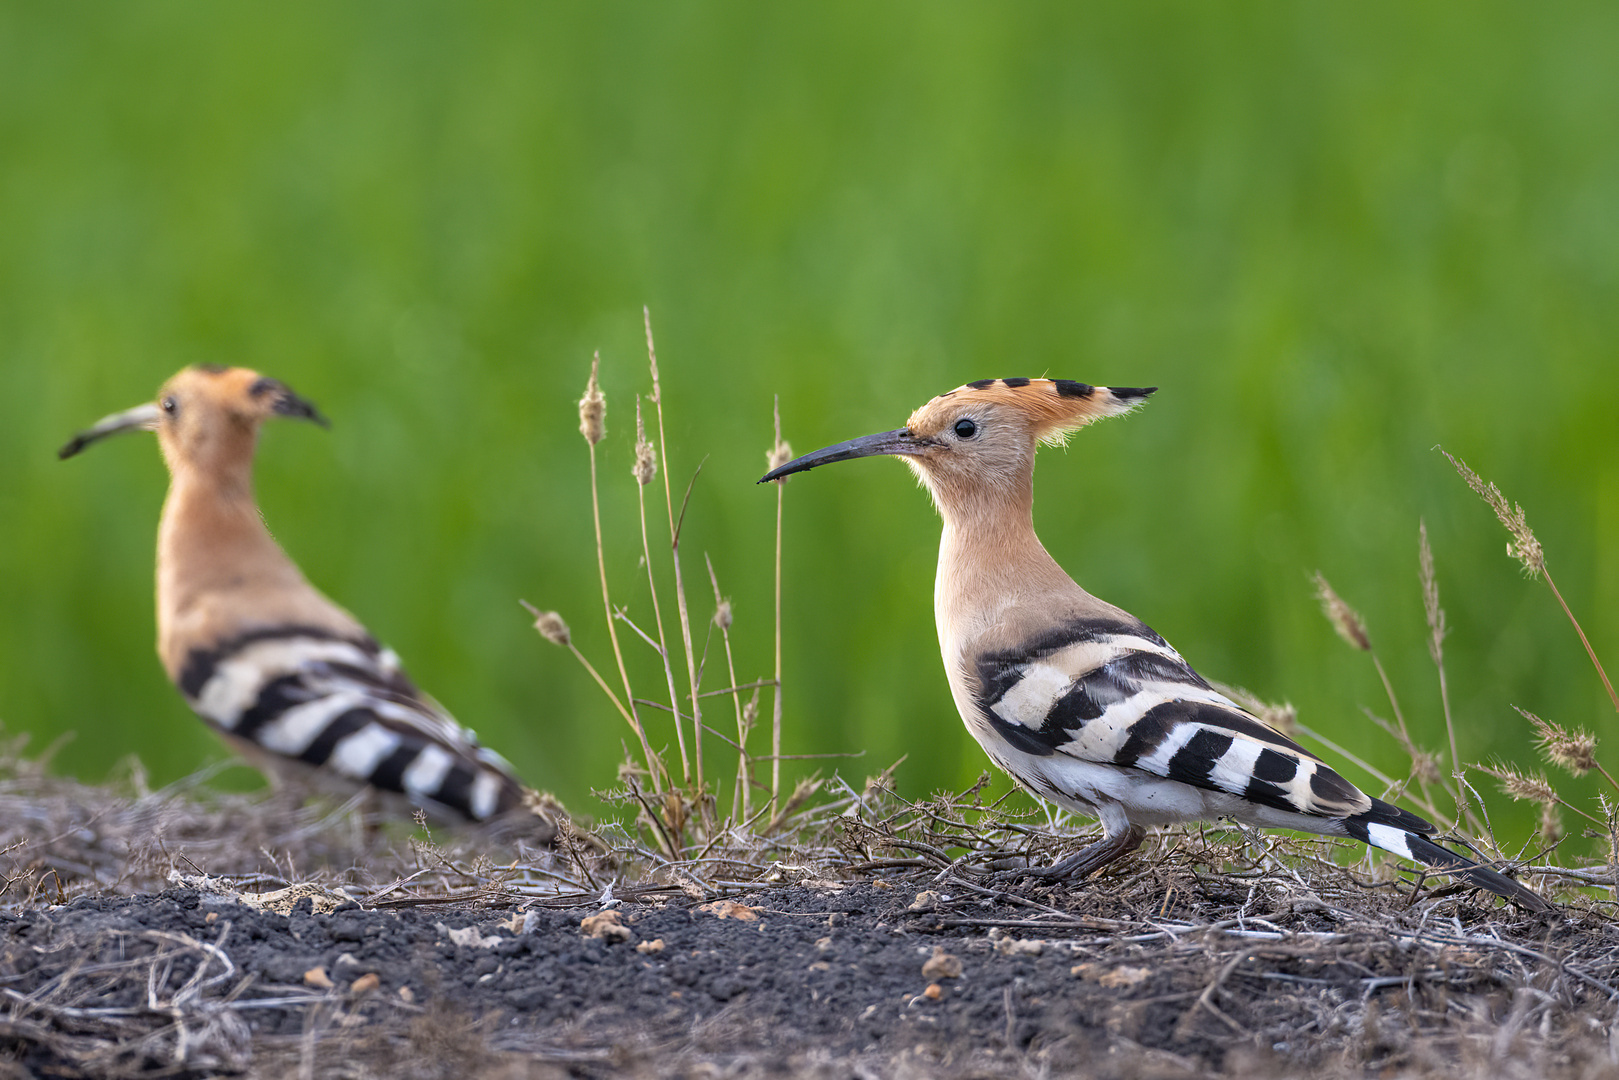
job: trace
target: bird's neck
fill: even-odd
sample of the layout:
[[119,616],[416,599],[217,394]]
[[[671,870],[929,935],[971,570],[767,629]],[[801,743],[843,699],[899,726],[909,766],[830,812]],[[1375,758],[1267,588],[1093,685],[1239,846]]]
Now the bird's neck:
[[183,468],[175,470],[160,522],[157,557],[157,583],[160,644],[212,599],[224,594],[274,587],[304,587],[304,578],[267,530],[253,497],[250,463],[243,468],[205,471]]
[[1027,484],[1002,492],[998,498],[980,488],[972,501],[938,500],[944,521],[935,590],[936,621],[941,643],[947,656],[997,628],[1010,623],[1024,623],[1039,611],[1085,595],[1048,553],[1034,531],[1032,516],[1032,485]]

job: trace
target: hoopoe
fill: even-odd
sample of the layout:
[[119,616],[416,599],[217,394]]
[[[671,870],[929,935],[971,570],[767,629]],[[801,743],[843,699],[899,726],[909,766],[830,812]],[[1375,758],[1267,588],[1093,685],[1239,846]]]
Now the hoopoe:
[[315,407],[279,381],[245,369],[202,364],[179,372],[162,387],[156,400],[107,417],[60,449],[63,460],[108,436],[132,430],[155,431],[172,478],[159,526],[157,558],[158,651],[165,670],[192,709],[234,749],[273,780],[312,780],[321,788],[350,793],[364,786],[401,796],[416,806],[479,823],[505,817],[525,803],[535,808],[544,833],[544,813],[502,757],[489,750],[407,677],[394,651],[382,647],[353,616],[316,590],[272,537],[253,498],[252,467],[259,430],[264,420],[280,416],[327,424]]
[[833,462],[874,455],[898,455],[928,489],[944,522],[934,596],[937,631],[953,699],[966,726],[995,763],[1030,793],[1101,822],[1103,838],[1046,868],[1019,871],[1020,875],[1081,880],[1140,846],[1147,826],[1217,818],[1325,835],[1348,836],[1541,911],[1551,905],[1517,882],[1432,842],[1432,823],[1361,791],[1318,758],[1214,689],[1161,636],[1135,617],[1083,590],[1050,557],[1032,527],[1032,473],[1037,445],[1058,442],[1090,421],[1131,411],[1157,388],[1100,387],[1067,380],[1014,378],[973,382],[941,395],[915,411],[903,428],[826,447],[773,469],[761,483]]

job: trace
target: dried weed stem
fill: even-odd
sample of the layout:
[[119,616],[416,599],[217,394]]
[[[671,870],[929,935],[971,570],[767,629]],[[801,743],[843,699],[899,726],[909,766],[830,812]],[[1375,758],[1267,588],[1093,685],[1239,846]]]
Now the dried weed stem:
[[[731,693],[734,705],[737,729],[738,765],[732,804],[732,822],[750,820],[753,816],[751,810],[751,761],[747,752],[747,740],[749,729],[739,690]],[[715,599],[715,613],[713,621],[721,631],[729,678],[729,686],[734,688],[739,686],[729,632],[733,619],[730,601],[722,597],[712,561],[705,551],[704,557]]]
[[[772,732],[772,801],[779,806],[781,801],[780,782],[781,741],[783,713],[782,690],[782,546],[784,489],[786,478],[774,481],[777,490],[774,591],[775,614],[774,619],[774,653],[775,657]],[[790,444],[783,441],[778,394],[773,405],[775,441],[767,456],[769,467],[774,470],[792,459]]]
[[[599,491],[596,447],[606,433],[604,423],[606,403],[599,384],[600,351],[593,356],[591,372],[584,397],[580,400],[581,431],[589,446],[591,499],[596,552],[605,618],[615,659],[621,677],[626,705],[619,704],[620,711],[626,715],[641,744],[646,766],[655,791],[661,792],[662,786],[660,775],[661,761],[652,751],[635,706],[634,697],[615,626],[605,565],[605,553],[599,503]],[[595,675],[594,669],[587,662],[586,667]]]
[[682,768],[682,781],[689,785],[691,775],[690,764],[678,702],[678,695],[661,613],[661,608],[650,550],[644,491],[656,474],[657,450],[647,441],[641,405],[638,397],[636,404],[637,439],[632,474],[637,481],[636,489],[643,556],[652,603],[657,634],[656,646],[664,670]]
[[[1436,817],[1441,817],[1433,808],[1434,804],[1428,789],[1429,780],[1436,775],[1432,756],[1420,748],[1411,737],[1390,678],[1373,648],[1363,619],[1333,588],[1321,572],[1317,571],[1313,580],[1324,614],[1342,638],[1353,647],[1369,656],[1385,690],[1394,718],[1393,727],[1389,729],[1412,762],[1412,778],[1416,780],[1422,795],[1422,806]],[[1383,722],[1368,712],[1374,722]]]
[[1543,548],[1528,525],[1521,504],[1511,504],[1493,483],[1485,481],[1462,460],[1441,449],[1440,452],[1449,460],[1467,484],[1492,508],[1498,519],[1514,538],[1507,545],[1507,554],[1518,561],[1531,578],[1543,577],[1575,630],[1602,682],[1615,709],[1619,712],[1619,696],[1581,626],[1551,576],[1547,568]]
[[693,721],[693,752],[699,803],[706,808],[702,728],[696,662],[679,552],[680,526],[673,509],[669,472],[669,461],[662,403],[661,386],[648,307],[644,306],[643,312],[653,390],[649,400],[655,405],[658,419],[658,452],[664,463],[663,475],[670,534],[670,553],[673,566],[675,594],[686,663]]
[[1445,613],[1440,603],[1434,557],[1424,521],[1419,518],[1419,578],[1422,587],[1425,617],[1429,628],[1429,653],[1437,672],[1441,702],[1450,750],[1452,777],[1455,784],[1456,821],[1466,821],[1470,830],[1478,832],[1481,824],[1468,799],[1464,772],[1459,754],[1444,662],[1443,641],[1448,631]]

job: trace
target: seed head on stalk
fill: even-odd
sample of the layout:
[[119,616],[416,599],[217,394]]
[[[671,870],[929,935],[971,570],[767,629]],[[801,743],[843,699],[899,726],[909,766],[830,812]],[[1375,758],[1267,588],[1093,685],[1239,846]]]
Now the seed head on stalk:
[[634,462],[632,466],[632,474],[640,486],[644,487],[650,484],[656,476],[657,468],[656,448],[647,440],[644,419],[639,398],[636,404],[637,439],[634,450]]
[[1372,648],[1362,617],[1340,597],[1321,573],[1317,572],[1314,579],[1318,598],[1321,603],[1323,612],[1340,636],[1353,647],[1360,651],[1370,652]]
[[593,359],[591,372],[584,395],[579,402],[580,432],[593,448],[602,440],[605,434],[605,421],[606,402],[599,384],[599,374],[600,356],[597,350]]
[[[1619,712],[1619,696],[1582,627],[1556,585],[1547,567],[1544,552],[1540,543],[1528,526],[1525,515],[1520,505],[1510,504],[1493,483],[1486,482],[1464,462],[1441,449],[1441,453],[1450,461],[1467,484],[1487,502],[1513,538],[1507,545],[1507,553],[1521,564],[1530,577],[1544,579],[1579,637],[1606,690],[1615,710]],[[1619,886],[1614,892],[1619,898]]]
[[615,626],[606,569],[596,462],[596,446],[604,438],[606,402],[599,383],[600,353],[594,353],[590,375],[585,392],[579,402],[580,430],[589,448],[592,512],[600,584],[607,627],[624,694],[622,703],[570,642],[565,643],[585,665],[630,724],[639,740],[655,792],[661,792],[662,786],[659,770],[661,762],[652,751],[639,718],[636,703]]

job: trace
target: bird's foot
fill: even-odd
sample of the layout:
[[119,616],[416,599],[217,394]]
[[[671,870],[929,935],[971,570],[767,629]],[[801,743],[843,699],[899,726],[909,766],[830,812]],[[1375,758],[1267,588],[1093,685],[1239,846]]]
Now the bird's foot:
[[1139,826],[1132,826],[1118,834],[1107,836],[1046,867],[1030,866],[997,871],[988,878],[993,884],[1010,885],[1030,878],[1046,883],[1062,881],[1077,884],[1138,847],[1145,836],[1145,830]]

